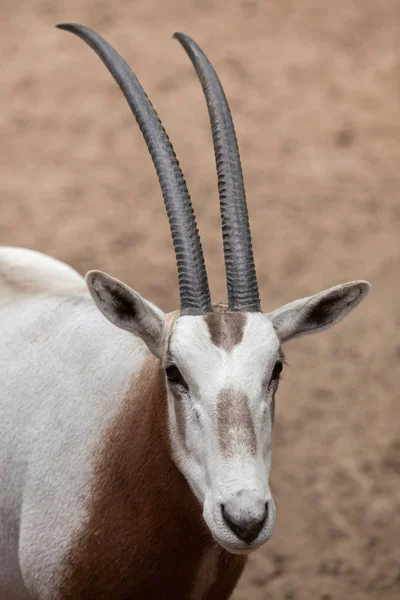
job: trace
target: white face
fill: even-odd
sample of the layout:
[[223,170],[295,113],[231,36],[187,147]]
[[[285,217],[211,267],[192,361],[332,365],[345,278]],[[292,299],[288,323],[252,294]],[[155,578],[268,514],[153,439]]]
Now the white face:
[[203,516],[213,536],[226,550],[236,553],[247,553],[257,548],[271,537],[275,522],[275,507],[269,487],[274,400],[282,362],[280,343],[269,316],[261,313],[214,313],[204,316],[180,316],[173,325],[165,361],[167,379],[170,431],[175,461],[203,507]]
[[322,331],[341,321],[368,293],[370,285],[364,281],[354,281],[335,286],[312,296],[298,299],[277,309],[270,314],[226,312],[217,307],[214,312],[201,316],[183,316],[176,319],[169,334],[169,317],[126,285],[100,271],[91,271],[85,278],[96,305],[113,324],[140,337],[157,358],[163,360],[167,378],[169,425],[174,459],[203,507],[204,518],[214,538],[230,552],[243,553],[254,549],[271,538],[275,521],[275,509],[268,483],[271,461],[271,445],[274,405],[274,397],[282,364],[281,343],[293,338]]

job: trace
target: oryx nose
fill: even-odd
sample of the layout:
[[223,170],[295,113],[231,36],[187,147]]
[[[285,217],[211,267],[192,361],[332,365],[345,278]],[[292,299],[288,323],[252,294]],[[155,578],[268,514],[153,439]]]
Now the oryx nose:
[[262,509],[257,511],[257,513],[251,516],[245,517],[239,514],[235,514],[234,510],[230,510],[229,503],[221,505],[222,516],[225,522],[228,526],[236,535],[240,539],[249,544],[257,538],[267,519],[268,515],[268,502],[264,504]]

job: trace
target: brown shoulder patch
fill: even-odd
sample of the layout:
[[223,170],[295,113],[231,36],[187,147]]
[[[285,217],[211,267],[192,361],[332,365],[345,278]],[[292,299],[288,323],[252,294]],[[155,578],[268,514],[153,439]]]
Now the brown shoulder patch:
[[246,394],[231,387],[226,387],[220,393],[218,399],[218,411],[217,418],[218,434],[220,446],[223,453],[228,456],[232,456],[236,451],[244,449],[255,455],[256,451],[256,438],[248,398]]
[[[119,413],[105,432],[96,458],[91,501],[88,507],[88,518],[81,526],[67,555],[61,585],[56,596],[62,600],[129,600],[145,598],[189,598],[195,582],[195,575],[207,550],[215,544],[202,518],[202,509],[183,476],[172,461],[169,438],[164,376],[157,359],[151,357],[139,375],[135,377]],[[222,600],[229,597],[224,591],[233,588],[245,564],[221,548],[215,592],[203,595],[208,599]],[[223,572],[219,567],[221,560],[225,561]]]
[[243,338],[245,324],[246,324],[247,317],[245,313],[235,312],[216,312],[208,313],[204,316],[212,342],[217,346],[222,348],[229,353],[236,345],[240,344]]

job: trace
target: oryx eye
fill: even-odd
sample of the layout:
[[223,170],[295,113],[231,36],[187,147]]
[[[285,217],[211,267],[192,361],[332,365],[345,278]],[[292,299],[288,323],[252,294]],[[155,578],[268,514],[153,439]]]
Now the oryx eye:
[[184,379],[177,366],[175,365],[168,365],[165,370],[167,378],[170,383],[183,386],[185,389],[189,389]]
[[272,374],[271,379],[271,381],[276,380],[278,379],[281,373],[283,368],[283,364],[281,360],[278,360],[275,364]]

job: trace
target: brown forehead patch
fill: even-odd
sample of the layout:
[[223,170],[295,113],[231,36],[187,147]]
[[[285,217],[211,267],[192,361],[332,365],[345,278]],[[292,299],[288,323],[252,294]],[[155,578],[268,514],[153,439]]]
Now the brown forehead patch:
[[223,310],[205,314],[204,318],[208,328],[211,340],[215,345],[224,349],[225,351],[230,352],[236,345],[240,344],[243,338],[245,324],[246,324],[247,317],[245,313],[235,312],[224,312]]
[[228,456],[232,456],[238,449],[245,449],[253,455],[256,453],[256,438],[248,398],[246,394],[231,387],[226,387],[220,393],[218,399],[218,409],[217,420],[218,434],[220,446],[223,453]]

